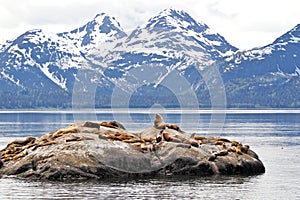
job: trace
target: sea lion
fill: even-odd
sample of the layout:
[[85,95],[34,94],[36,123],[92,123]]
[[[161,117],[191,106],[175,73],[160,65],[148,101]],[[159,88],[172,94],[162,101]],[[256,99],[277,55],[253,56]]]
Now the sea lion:
[[165,124],[165,128],[166,127],[170,129],[177,130],[175,131],[180,131],[179,125],[178,127],[176,124]]
[[243,153],[242,150],[242,146],[240,145],[239,144],[236,148],[236,153],[240,155],[244,154]]
[[161,137],[165,140],[163,141],[169,141],[167,142],[173,141],[173,138],[169,135],[170,134],[164,131],[161,132],[163,137]]
[[157,144],[158,143],[162,141],[162,136],[161,135],[157,135],[156,140]]
[[236,147],[234,146],[230,147],[228,147],[227,150],[228,152],[232,152],[236,153]]
[[193,146],[198,148],[199,147],[199,143],[195,141],[191,141],[190,143],[192,147]]
[[207,138],[203,136],[202,136],[194,136],[194,139],[197,140],[203,140]]
[[[37,139],[40,141],[49,141],[49,140],[51,136],[49,135],[43,135],[39,138]],[[53,134],[53,133],[52,132],[52,134]]]
[[17,153],[14,157],[13,155],[13,160],[16,160],[23,157],[27,155],[27,153],[26,152],[22,152],[18,154]]
[[236,141],[232,141],[231,143],[231,147],[232,146],[238,147],[236,146],[240,145],[240,143]]
[[103,126],[111,128],[119,129],[126,130],[124,126],[120,123],[116,121],[112,121],[110,122],[102,122],[101,121],[100,126]]
[[68,127],[64,129],[59,129],[55,132],[53,133],[51,137],[54,138],[60,137],[61,136],[65,134],[72,133],[77,133],[78,131],[76,127],[70,127],[72,126]]
[[217,141],[228,142],[228,143],[231,142],[231,141],[225,138],[217,138]]
[[2,162],[6,162],[14,159],[12,158],[14,157],[9,156],[5,156],[7,157],[1,158]]
[[108,140],[108,137],[105,135],[99,134],[98,137],[100,139]]
[[191,144],[178,143],[176,146],[177,147],[185,148],[190,149],[191,148]]
[[213,144],[216,145],[222,145],[223,147],[224,143],[223,141],[217,141]]
[[212,154],[208,157],[208,161],[214,161],[217,157],[214,153]]
[[228,154],[228,151],[226,150],[222,150],[217,152],[214,154],[217,156],[224,156]]
[[184,142],[180,139],[175,137],[176,136],[172,136],[167,132],[162,130],[161,132],[162,136],[162,137],[164,140],[165,141],[170,142],[181,143]]
[[133,135],[130,135],[124,132],[117,132],[115,133],[109,134],[108,137],[109,139],[122,141],[125,140],[129,140],[135,138]]
[[226,150],[220,150],[222,151],[218,151],[213,153],[208,157],[208,161],[213,161],[219,156],[224,156],[228,155],[228,151]]
[[29,144],[27,143],[31,143],[35,142],[36,138],[30,136],[25,139],[18,139],[13,141],[7,145],[7,147],[13,145],[18,145],[23,146]]
[[160,129],[166,128],[165,127],[165,123],[161,115],[160,114],[156,114],[155,116],[154,123],[154,127]]
[[88,121],[86,122],[81,126],[91,128],[95,128],[99,129],[100,128],[100,124],[95,122],[90,122]]
[[156,140],[156,138],[152,138],[145,137],[141,138],[141,141],[144,142],[150,142],[151,144],[151,142]]
[[247,155],[249,148],[250,150],[250,146],[249,145],[245,145],[241,147],[242,152],[246,153]]
[[44,142],[40,141],[42,142],[37,142],[33,148],[32,150],[34,151],[35,150],[39,147],[47,146],[55,144],[57,144],[57,142],[55,141],[48,141]]
[[144,144],[144,142],[140,140],[135,138],[130,138],[132,139],[129,139],[121,140],[126,143],[132,143],[143,142]]
[[154,127],[158,129],[163,129],[167,128],[171,129],[181,132],[183,131],[181,131],[179,126],[175,124],[166,124],[163,119],[163,118],[160,114],[156,114],[154,121]]
[[82,140],[82,138],[78,136],[72,135],[70,135],[67,139],[66,137],[66,142],[78,141]]
[[19,147],[9,146],[8,148],[1,152],[1,156],[0,157],[3,162],[5,162],[11,160],[15,160],[26,155],[27,154],[23,152],[24,148]]

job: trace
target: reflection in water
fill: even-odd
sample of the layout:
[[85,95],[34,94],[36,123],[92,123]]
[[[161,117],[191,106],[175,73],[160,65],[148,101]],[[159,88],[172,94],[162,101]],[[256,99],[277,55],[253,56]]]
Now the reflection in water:
[[[26,181],[17,179],[3,178],[0,185],[1,189],[1,199],[6,199],[12,197],[17,197],[50,198],[66,198],[79,199],[91,197],[104,199],[107,198],[112,199],[121,198],[123,199],[139,197],[157,199],[164,199],[177,198],[182,199],[186,198],[193,199],[197,199],[201,197],[205,197],[214,199],[219,198],[229,199],[234,197],[236,199],[243,199],[246,193],[251,191],[260,177],[259,176],[247,177],[234,176],[198,177],[179,177],[150,179],[134,180],[118,180],[75,182],[50,182]],[[13,191],[9,186],[13,186],[18,189]]]

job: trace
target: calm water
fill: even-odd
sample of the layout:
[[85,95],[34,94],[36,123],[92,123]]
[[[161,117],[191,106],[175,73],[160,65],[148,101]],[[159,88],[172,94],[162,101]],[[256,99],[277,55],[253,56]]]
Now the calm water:
[[[236,176],[192,177],[181,177],[146,179],[130,180],[108,180],[102,181],[68,182],[31,181],[9,177],[1,177],[0,182],[0,199],[98,199],[185,199],[300,199],[300,112],[294,111],[285,113],[273,111],[268,113],[264,111],[246,112],[232,112],[228,114],[221,113],[214,115],[208,113],[184,112],[189,114],[183,116],[177,111],[164,111],[165,122],[181,124],[186,131],[199,133],[201,135],[208,135],[221,136],[247,144],[259,155],[266,168],[266,173],[262,175],[246,177]],[[39,136],[65,126],[79,120],[97,120],[102,121],[117,120],[122,122],[129,131],[137,131],[152,126],[153,112],[145,112],[141,110],[135,110],[129,115],[124,112],[101,111],[93,112],[42,112],[32,111],[22,112],[0,111],[0,149],[4,148],[7,143],[14,139],[30,136]]]

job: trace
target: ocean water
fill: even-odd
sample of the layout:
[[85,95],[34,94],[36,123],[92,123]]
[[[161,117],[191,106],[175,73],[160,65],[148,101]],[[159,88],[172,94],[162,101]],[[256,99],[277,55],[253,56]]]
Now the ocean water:
[[4,148],[7,143],[15,139],[30,136],[36,137],[66,126],[76,121],[94,120],[103,121],[119,120],[129,130],[134,132],[152,126],[152,121],[156,112],[162,112],[166,122],[179,124],[186,132],[195,132],[200,135],[221,136],[247,144],[259,155],[266,168],[266,173],[254,176],[226,176],[192,177],[185,176],[139,179],[118,179],[98,181],[59,182],[43,181],[33,181],[3,176],[0,180],[0,199],[133,199],[236,199],[300,199],[300,111],[290,110],[283,111],[269,110],[213,112],[208,111],[154,110],[149,111],[136,109],[137,110],[123,110],[113,111],[109,110],[73,111],[0,111],[0,149]]

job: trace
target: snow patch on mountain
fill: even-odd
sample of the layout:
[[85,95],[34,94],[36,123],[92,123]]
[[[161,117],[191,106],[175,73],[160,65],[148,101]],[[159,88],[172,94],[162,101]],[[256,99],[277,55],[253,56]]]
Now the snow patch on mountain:
[[297,67],[296,67],[294,72],[292,73],[287,73],[283,72],[279,67],[278,70],[279,71],[272,73],[272,74],[276,76],[280,76],[285,78],[289,78],[287,79],[295,77],[300,77],[300,69]]
[[7,79],[8,80],[17,86],[22,88],[22,89],[26,88],[20,83],[20,80],[14,78],[14,75],[11,75],[7,74],[3,71],[1,71],[0,74],[1,75],[0,78],[0,80],[2,76],[3,79]]
[[68,91],[68,88],[66,86],[66,82],[67,80],[60,75],[60,78],[58,78],[58,77],[54,75],[54,72],[50,72],[47,64],[41,64],[41,67],[40,68],[42,71],[47,77],[61,88],[67,91]]

